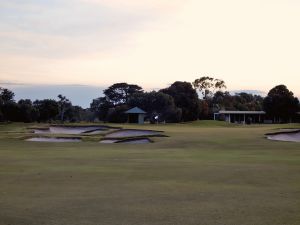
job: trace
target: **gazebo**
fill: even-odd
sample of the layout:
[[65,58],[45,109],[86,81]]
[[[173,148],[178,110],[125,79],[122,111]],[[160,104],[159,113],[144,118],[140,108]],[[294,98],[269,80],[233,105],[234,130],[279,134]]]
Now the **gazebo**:
[[137,107],[135,107],[125,112],[127,115],[128,113],[128,121],[129,123],[133,123],[144,124],[144,121],[146,112],[141,109]]

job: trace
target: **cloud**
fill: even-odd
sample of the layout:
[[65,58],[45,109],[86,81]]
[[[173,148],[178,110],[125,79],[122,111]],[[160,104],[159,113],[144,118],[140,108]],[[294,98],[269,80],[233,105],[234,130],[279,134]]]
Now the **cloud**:
[[208,75],[224,79],[231,89],[251,89],[268,90],[282,82],[299,95],[299,71],[300,33],[298,27],[300,3],[296,0],[227,0],[190,0],[184,1],[154,0],[0,0],[0,73],[2,79],[24,82],[65,84],[69,83],[107,85],[122,81],[139,84],[147,88],[154,87],[163,87],[176,80],[192,81],[199,76]]
[[[26,1],[26,4],[16,0],[5,0],[0,3],[0,49],[4,52],[11,54],[31,55],[37,57],[57,58],[78,57],[83,54],[85,55],[94,54],[108,54],[111,50],[120,49],[134,41],[134,35],[138,30],[145,29],[147,23],[156,20],[158,16],[157,10],[151,10],[146,7],[144,10],[134,10],[126,7],[122,8],[122,1],[86,1],[80,0],[68,1],[64,0],[58,1]],[[137,1],[128,2],[130,6],[138,7],[145,6]],[[150,0],[148,4],[150,8]]]
[[[169,12],[173,10],[175,10],[179,7],[185,4],[182,0],[171,0],[173,1],[167,0],[126,0],[128,1],[120,0],[79,0],[84,3],[93,4],[104,5],[111,8],[132,11],[141,10],[146,11]],[[188,2],[190,0],[188,0],[184,2]]]
[[265,97],[267,94],[265,91],[257,90],[230,90],[232,91],[228,91],[232,94],[247,93],[249,94],[258,95]]

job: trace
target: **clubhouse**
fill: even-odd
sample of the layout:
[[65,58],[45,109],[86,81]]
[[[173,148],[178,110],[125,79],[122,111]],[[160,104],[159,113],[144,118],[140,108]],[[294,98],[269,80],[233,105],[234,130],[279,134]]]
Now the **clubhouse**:
[[214,120],[222,120],[231,123],[239,123],[244,124],[249,123],[247,124],[254,123],[272,123],[272,121],[265,120],[265,118],[266,112],[262,111],[230,111],[222,110],[217,113],[214,113]]

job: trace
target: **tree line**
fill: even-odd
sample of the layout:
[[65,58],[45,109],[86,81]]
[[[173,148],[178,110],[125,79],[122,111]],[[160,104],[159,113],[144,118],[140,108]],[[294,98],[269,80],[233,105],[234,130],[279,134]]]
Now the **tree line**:
[[268,118],[283,122],[288,122],[296,118],[297,114],[300,110],[299,101],[294,95],[285,85],[279,85],[271,89],[265,98],[259,95],[246,93],[244,92],[232,94],[225,90],[228,88],[223,80],[205,76],[203,76],[191,83],[187,82],[176,81],[167,88],[156,91],[145,92],[141,87],[135,84],[120,83],[114,84],[103,91],[104,96],[93,100],[90,108],[101,121],[114,122],[126,122],[127,118],[124,112],[129,109],[136,106],[146,111],[148,120],[155,123],[155,118],[159,118],[160,121],[171,122],[183,122],[201,119],[212,119],[215,112],[222,110],[251,111],[266,111]]
[[103,96],[92,100],[90,108],[84,109],[79,106],[73,106],[70,100],[62,95],[58,95],[57,100],[51,99],[37,100],[33,102],[28,99],[23,99],[16,102],[14,99],[14,93],[8,89],[0,88],[0,121],[33,122],[69,121],[72,122],[101,120],[99,121],[121,123],[127,121],[127,117],[124,112],[129,109],[136,106],[147,112],[146,118],[153,123],[158,121],[171,123],[191,121],[202,119],[212,119],[214,113],[220,110],[255,111],[265,110],[268,117],[277,121],[284,122],[288,122],[294,119],[300,110],[299,101],[289,89],[284,85],[279,85],[271,89],[266,97],[262,96],[243,92],[234,94],[230,94],[226,89],[226,83],[222,80],[205,76],[198,79],[191,83],[189,82],[176,81],[168,87],[160,90],[147,92],[141,87],[135,84],[119,83],[114,84],[103,91]]
[[27,122],[25,123],[36,122],[67,121],[73,122],[93,120],[93,113],[88,109],[84,109],[79,106],[73,106],[71,102],[64,96],[58,94],[58,100],[50,99],[36,100],[32,102],[30,99],[22,99],[17,102],[14,99],[15,94],[11,90],[5,89],[0,87],[0,121]]

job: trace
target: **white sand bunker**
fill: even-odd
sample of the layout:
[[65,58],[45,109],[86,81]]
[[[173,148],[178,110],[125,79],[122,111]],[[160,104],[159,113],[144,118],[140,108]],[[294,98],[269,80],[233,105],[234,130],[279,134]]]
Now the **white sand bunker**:
[[300,132],[300,129],[298,128],[282,128],[281,127],[280,132]]
[[293,142],[300,142],[300,132],[283,132],[281,133],[267,134],[267,138],[270,140],[280,141]]
[[148,138],[144,138],[142,139],[130,140],[126,140],[118,142],[117,143],[132,144],[145,144],[152,143]]
[[114,139],[108,139],[104,140],[101,140],[100,143],[105,144],[112,144],[117,142],[120,140]]
[[115,144],[113,143],[119,144],[117,143],[126,144],[145,144],[152,143],[152,141],[150,139],[146,138],[138,138],[134,139],[127,139],[123,140],[113,139],[109,139],[101,140],[100,143],[105,144]]
[[104,132],[108,129],[105,127],[101,126],[95,127],[97,126],[89,126],[83,127],[77,126],[79,127],[73,126],[75,127],[61,126],[51,126],[47,129],[34,129],[34,133],[39,134],[99,134]]
[[105,137],[108,138],[122,138],[133,137],[150,136],[158,136],[162,134],[162,132],[158,131],[146,130],[142,130],[126,129],[122,129],[124,130],[119,130],[112,133],[106,135]]
[[60,142],[58,143],[65,142],[81,142],[81,139],[79,138],[56,138],[40,137],[34,137],[36,138],[32,138],[26,139],[26,141],[37,142]]

